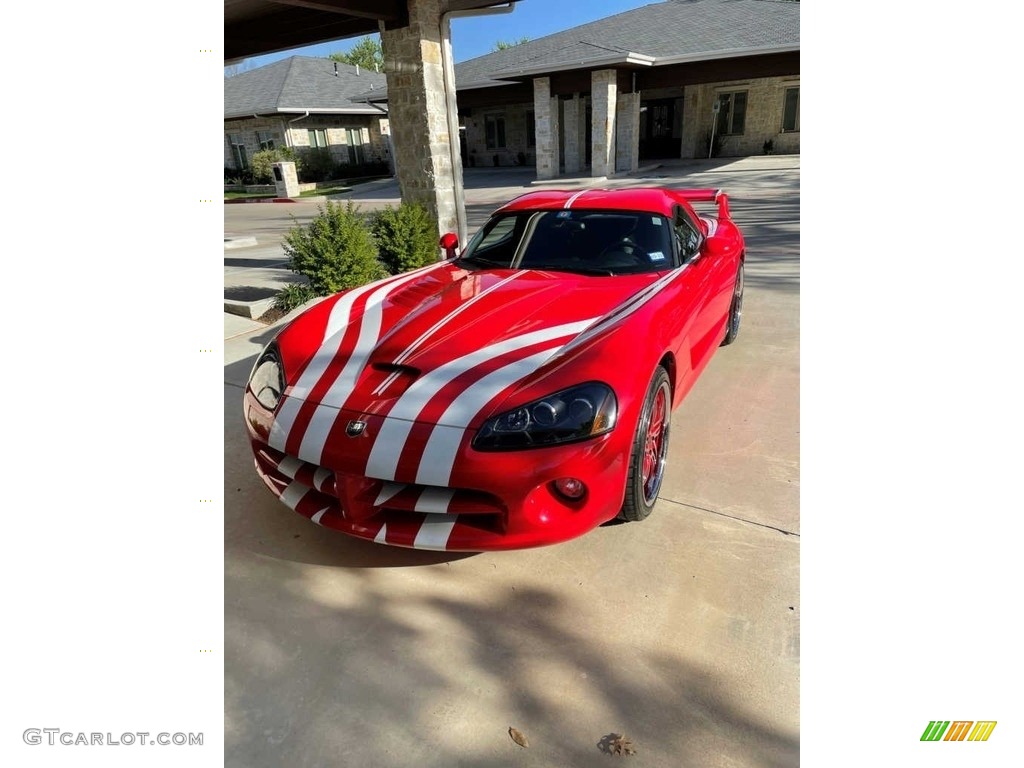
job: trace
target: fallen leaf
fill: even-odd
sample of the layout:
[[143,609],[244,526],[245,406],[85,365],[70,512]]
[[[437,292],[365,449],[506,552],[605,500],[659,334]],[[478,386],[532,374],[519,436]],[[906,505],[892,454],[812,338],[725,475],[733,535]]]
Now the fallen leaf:
[[616,735],[610,741],[609,745],[611,753],[617,756],[635,754],[635,750],[631,741],[624,735]]
[[511,727],[509,729],[509,734],[513,741],[522,747],[527,748],[529,747],[529,743],[527,737],[521,732],[515,728]]

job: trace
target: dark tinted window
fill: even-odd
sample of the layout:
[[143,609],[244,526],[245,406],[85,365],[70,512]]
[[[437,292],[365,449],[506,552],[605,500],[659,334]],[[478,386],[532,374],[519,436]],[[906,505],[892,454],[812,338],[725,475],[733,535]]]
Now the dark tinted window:
[[670,222],[660,215],[640,212],[615,211],[556,210],[511,214],[493,219],[471,240],[463,258],[471,264],[474,260],[489,265],[496,263],[517,268],[607,274],[621,274],[664,270],[674,266]]

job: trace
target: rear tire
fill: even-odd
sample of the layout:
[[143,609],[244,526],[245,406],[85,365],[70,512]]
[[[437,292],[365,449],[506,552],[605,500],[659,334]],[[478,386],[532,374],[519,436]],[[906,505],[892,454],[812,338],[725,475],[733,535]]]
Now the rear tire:
[[655,371],[644,402],[633,443],[629,464],[624,501],[618,517],[623,520],[634,522],[645,519],[653,510],[660,491],[667,457],[672,398],[668,374],[660,365]]
[[741,260],[738,271],[732,301],[728,318],[726,334],[720,346],[725,346],[734,342],[739,332],[742,314],[743,295],[744,285],[744,265]]

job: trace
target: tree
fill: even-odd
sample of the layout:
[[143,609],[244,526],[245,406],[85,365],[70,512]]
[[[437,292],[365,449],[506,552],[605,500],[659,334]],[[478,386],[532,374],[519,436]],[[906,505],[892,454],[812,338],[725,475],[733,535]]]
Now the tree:
[[524,43],[529,42],[529,38],[525,36],[513,41],[500,40],[496,41],[492,49],[494,51],[504,50]]
[[363,68],[374,71],[383,71],[383,53],[379,36],[367,36],[361,39],[347,51],[333,53],[327,58],[331,60],[352,65],[358,65]]
[[224,67],[224,74],[225,78],[231,77],[253,69],[254,65],[252,59],[246,59],[241,61],[235,62]]

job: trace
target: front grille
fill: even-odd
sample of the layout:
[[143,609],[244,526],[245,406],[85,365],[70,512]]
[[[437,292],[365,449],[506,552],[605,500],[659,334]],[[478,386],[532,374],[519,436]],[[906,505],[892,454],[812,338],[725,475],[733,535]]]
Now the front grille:
[[265,481],[288,507],[318,522],[326,514],[335,514],[352,521],[367,522],[379,516],[392,523],[413,519],[458,519],[460,523],[497,533],[505,529],[506,509],[499,499],[491,494],[478,490],[399,483],[336,473],[326,468],[306,462],[261,444],[255,451],[256,463]]

